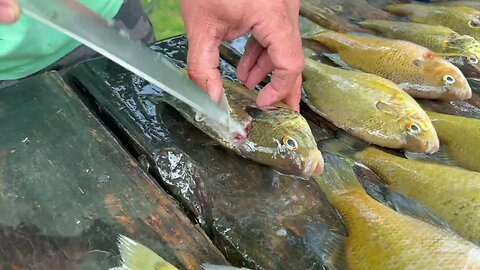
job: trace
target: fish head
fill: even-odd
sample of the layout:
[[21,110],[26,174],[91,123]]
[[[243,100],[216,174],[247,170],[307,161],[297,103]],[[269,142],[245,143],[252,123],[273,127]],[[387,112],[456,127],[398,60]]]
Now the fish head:
[[404,150],[411,152],[432,154],[438,151],[440,146],[439,138],[435,129],[430,119],[426,113],[422,110],[417,110],[415,113],[403,118],[400,122],[404,131],[405,143]]
[[463,35],[451,39],[446,42],[446,48],[445,59],[452,63],[460,69],[465,77],[469,78],[476,78],[480,77],[480,42],[474,38],[467,35]]
[[320,175],[323,171],[324,162],[310,127],[304,117],[299,113],[293,111],[288,108],[279,107],[262,109],[255,107],[251,107],[244,109],[252,118],[251,125],[249,129],[247,142],[250,146],[242,151],[250,152],[244,154],[256,161],[269,166],[282,173],[304,177]]
[[460,69],[442,57],[434,56],[429,56],[424,59],[421,64],[424,71],[426,82],[430,85],[441,88],[444,93],[443,97],[444,99],[463,100],[468,99],[472,97],[472,90],[466,78]]

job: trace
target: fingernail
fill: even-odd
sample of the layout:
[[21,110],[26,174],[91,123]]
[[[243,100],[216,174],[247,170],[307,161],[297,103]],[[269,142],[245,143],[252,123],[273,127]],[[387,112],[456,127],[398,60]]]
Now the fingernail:
[[8,4],[0,4],[0,10],[4,10],[1,12],[0,13],[0,22],[7,23],[12,23],[17,19],[19,12],[18,8]]

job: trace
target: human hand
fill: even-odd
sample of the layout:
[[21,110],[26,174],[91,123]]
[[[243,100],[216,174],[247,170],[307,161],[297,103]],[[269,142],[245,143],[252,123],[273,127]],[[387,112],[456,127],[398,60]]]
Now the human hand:
[[271,82],[260,91],[257,100],[257,105],[261,107],[272,105],[283,100],[295,111],[299,111],[300,95],[302,78],[301,74],[305,61],[302,51],[300,34],[298,26],[299,0],[258,0],[254,1],[244,0],[180,0],[181,8],[186,30],[187,38],[189,45],[187,60],[189,77],[201,88],[208,92],[214,101],[219,101],[223,87],[220,74],[218,70],[219,60],[219,47],[222,41],[228,41],[239,37],[251,31],[252,35],[247,45],[246,50],[237,67],[237,76],[247,88],[252,89],[269,73],[273,71]]
[[10,24],[15,22],[18,18],[20,12],[19,11],[18,4],[17,6],[16,0],[0,0],[0,23],[5,23]]

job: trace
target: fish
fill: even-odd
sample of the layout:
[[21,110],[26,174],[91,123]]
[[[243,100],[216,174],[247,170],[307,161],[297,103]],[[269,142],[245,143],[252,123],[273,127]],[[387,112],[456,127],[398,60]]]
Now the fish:
[[359,25],[376,31],[380,33],[385,37],[392,39],[398,39],[412,42],[431,50],[438,55],[448,60],[462,71],[463,75],[469,78],[480,78],[480,42],[468,35],[461,35],[449,28],[444,26],[418,23],[383,20],[366,20],[358,23]]
[[387,6],[386,10],[396,15],[405,16],[413,22],[435,25],[441,25],[450,28],[460,34],[471,36],[480,41],[480,11],[469,7],[451,7],[430,5],[414,4],[396,4]]
[[478,1],[445,1],[447,2],[434,3],[434,5],[442,6],[446,6],[465,7],[469,7],[475,9],[480,10],[480,2]]
[[480,268],[480,247],[462,237],[449,229],[426,222],[409,215],[398,212],[384,205],[370,197],[359,182],[352,168],[352,162],[338,156],[325,153],[325,172],[320,176],[314,178],[326,195],[329,201],[337,210],[346,225],[348,233],[348,237],[339,237],[330,233],[326,230],[317,229],[310,226],[305,228],[306,245],[316,254],[324,259],[324,263],[328,269],[459,269],[473,269]]
[[[123,265],[129,270],[180,270],[171,264],[163,258],[147,247],[128,237],[120,234],[118,237],[117,245],[119,250]],[[250,270],[247,268],[239,268],[231,266],[226,266],[204,263],[199,266],[202,270]]]
[[421,204],[433,214],[446,222],[452,228],[463,237],[476,244],[480,243],[480,194],[480,173],[455,166],[416,160],[411,160],[401,156],[393,154],[374,146],[369,146],[354,138],[343,135],[337,139],[324,143],[320,149],[324,152],[335,153],[350,158],[372,170],[391,191],[400,193]]
[[[392,82],[376,75],[353,70],[347,70],[327,65],[306,57],[306,63],[302,74],[303,78],[303,88],[302,101],[316,113],[347,132],[369,143],[394,149],[403,149],[414,152],[427,153],[435,153],[439,148],[439,140],[435,130],[428,116],[414,99]],[[306,49],[304,55],[308,55]]]
[[441,151],[432,156],[426,155],[419,155],[407,153],[407,158],[419,160],[429,160],[461,167],[470,170],[480,172],[480,151],[476,151],[480,148],[480,120],[472,118],[446,114],[430,111],[426,111],[430,118],[437,132],[444,150]]
[[152,102],[162,101],[170,105],[180,113],[185,119],[226,149],[230,150],[245,158],[264,165],[284,174],[307,178],[311,176],[318,175],[323,171],[323,158],[321,153],[318,149],[317,144],[307,120],[298,112],[292,111],[287,104],[280,102],[273,106],[265,108],[256,107],[256,98],[259,93],[250,90],[237,81],[223,80],[224,89],[220,104],[231,116],[245,127],[246,137],[237,134],[232,137],[229,132],[222,132],[222,128],[218,127],[213,122],[199,114],[184,103],[166,94],[160,97],[154,96]]
[[472,91],[466,78],[458,68],[432,51],[422,46],[407,41],[384,38],[373,36],[364,36],[327,31],[314,34],[311,39],[320,43],[332,51],[338,54],[345,63],[352,68],[383,77],[392,81],[414,98],[435,99],[450,101],[455,100],[464,100],[472,97]]

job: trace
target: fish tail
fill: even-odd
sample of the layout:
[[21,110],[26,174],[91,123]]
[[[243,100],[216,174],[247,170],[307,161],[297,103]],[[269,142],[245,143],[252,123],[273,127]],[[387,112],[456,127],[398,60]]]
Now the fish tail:
[[330,202],[338,195],[352,190],[361,190],[365,192],[364,188],[359,181],[353,169],[354,163],[352,160],[341,157],[340,156],[328,153],[324,153],[324,162],[325,160],[324,172],[320,176],[316,176],[315,180],[327,197]]
[[179,270],[169,263],[150,249],[143,245],[123,235],[119,235],[118,240],[118,246],[122,260],[127,269],[132,270]]
[[322,32],[329,31],[331,31],[313,22],[307,18],[302,16],[299,16],[298,23],[299,21],[299,26],[301,37],[304,38],[308,39],[312,38],[317,34]]

